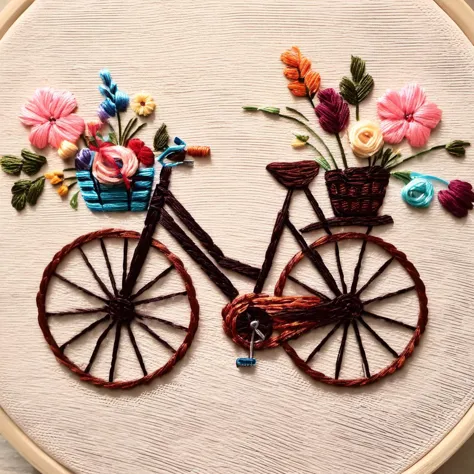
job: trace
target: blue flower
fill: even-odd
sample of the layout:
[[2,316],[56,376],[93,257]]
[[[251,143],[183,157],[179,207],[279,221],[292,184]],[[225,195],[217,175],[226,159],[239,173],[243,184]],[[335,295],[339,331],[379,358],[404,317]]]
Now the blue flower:
[[[101,105],[99,109],[99,116],[103,122],[104,121],[111,117],[115,116],[116,112],[124,112],[128,107],[130,100],[127,94],[119,90],[116,82],[113,81],[110,72],[106,69],[102,69],[99,74],[103,84],[98,86],[99,92],[106,99]],[[114,110],[112,110],[110,103],[114,104]],[[107,113],[108,117],[104,117]]]
[[119,112],[124,112],[128,107],[130,100],[127,94],[119,90],[119,91],[116,92],[114,99],[115,104],[116,108]]
[[110,86],[112,83],[112,79],[110,71],[106,69],[102,69],[99,73],[99,75],[105,86],[110,87]]
[[107,119],[111,117],[115,117],[117,110],[115,103],[110,99],[106,98],[101,104],[99,107],[99,119],[100,117],[100,111],[102,110],[107,117],[106,119]]

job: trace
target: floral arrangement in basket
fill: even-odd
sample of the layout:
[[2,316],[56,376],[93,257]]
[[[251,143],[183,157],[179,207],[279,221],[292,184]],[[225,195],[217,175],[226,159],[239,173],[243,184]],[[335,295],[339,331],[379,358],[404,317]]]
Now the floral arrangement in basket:
[[[339,92],[332,88],[321,89],[321,75],[313,70],[311,61],[303,55],[298,47],[294,46],[281,54],[281,61],[285,64],[284,75],[289,81],[288,88],[294,96],[306,98],[314,111],[322,130],[335,137],[340,153],[342,170],[327,144],[302,113],[291,107],[286,107],[286,113],[277,107],[244,106],[243,110],[274,115],[296,123],[305,130],[294,132],[293,148],[311,147],[314,151],[318,165],[326,170],[325,179],[332,207],[336,217],[376,216],[383,202],[390,177],[398,178],[405,183],[401,195],[406,203],[415,207],[428,207],[433,200],[435,193],[433,182],[441,183],[448,188],[438,191],[438,199],[442,206],[456,217],[464,217],[473,208],[474,194],[471,184],[460,180],[447,181],[437,177],[409,171],[392,171],[401,164],[419,156],[441,149],[455,157],[463,157],[470,142],[455,140],[445,144],[433,146],[406,157],[387,145],[399,144],[406,138],[412,148],[421,148],[427,144],[431,132],[441,120],[442,112],[434,103],[428,101],[425,91],[417,84],[408,84],[399,91],[389,90],[377,100],[377,111],[381,123],[360,118],[360,105],[374,89],[374,79],[366,70],[366,62],[358,56],[352,56],[350,67],[351,77],[343,77],[339,85]],[[349,167],[341,136],[347,130],[351,150],[356,158],[368,161],[366,166]],[[350,126],[350,105],[355,107],[355,123]]]
[[[119,88],[108,70],[104,69],[99,72],[102,84],[98,87],[103,99],[98,108],[96,119],[87,122],[76,113],[77,102],[72,92],[56,90],[48,87],[38,88],[22,109],[19,120],[30,129],[29,141],[36,150],[42,150],[49,146],[57,150],[58,157],[63,161],[74,160],[76,166],[46,172],[33,179],[21,179],[12,186],[12,206],[20,212],[28,205],[34,206],[43,192],[46,179],[57,190],[57,194],[64,198],[77,183],[80,189],[70,199],[71,208],[77,209],[79,192],[91,211],[145,211],[148,207],[154,179],[155,154],[178,148],[185,153],[172,155],[183,160],[172,164],[193,164],[192,160],[184,160],[185,156],[199,157],[210,155],[209,147],[189,147],[177,137],[174,146],[168,146],[169,137],[165,123],[160,126],[154,137],[154,151],[137,136],[147,123],[139,123],[139,117],[149,117],[156,110],[156,103],[150,94],[142,92],[136,94],[131,98]],[[0,163],[4,173],[17,176],[23,173],[29,176],[36,176],[47,162],[46,157],[25,148],[20,156],[4,155]],[[122,124],[123,115],[130,107],[135,114],[124,127]],[[116,119],[116,126],[112,126],[112,119]]]

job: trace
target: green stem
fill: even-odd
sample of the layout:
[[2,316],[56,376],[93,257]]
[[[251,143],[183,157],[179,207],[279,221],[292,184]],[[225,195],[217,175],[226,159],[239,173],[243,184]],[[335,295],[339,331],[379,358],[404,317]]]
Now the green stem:
[[336,133],[336,138],[341,152],[341,156],[344,164],[345,169],[349,168],[348,167],[347,161],[344,149],[339,134]]
[[356,120],[358,121],[360,120],[359,107],[359,103],[357,103],[356,106]]
[[119,130],[119,134],[118,139],[119,145],[123,145],[122,140],[122,125],[121,121],[120,112],[117,111],[117,118]]
[[315,150],[318,155],[322,158],[324,158],[324,157],[321,153],[314,145],[309,142],[306,142],[306,145],[310,147]]
[[320,136],[307,124],[295,117],[280,113],[279,112],[278,116],[294,121],[298,123],[307,129],[314,137],[320,141],[327,151],[335,167],[335,169],[339,169],[333,155],[326,144]]
[[137,128],[134,132],[130,134],[127,138],[128,141],[135,137],[137,133],[147,125],[146,121],[145,123],[143,123],[139,126]]
[[437,145],[412,155],[402,160],[395,163],[389,164],[389,166],[386,166],[386,169],[389,170],[400,165],[401,164],[409,160],[426,154],[439,149],[445,149],[447,145]]

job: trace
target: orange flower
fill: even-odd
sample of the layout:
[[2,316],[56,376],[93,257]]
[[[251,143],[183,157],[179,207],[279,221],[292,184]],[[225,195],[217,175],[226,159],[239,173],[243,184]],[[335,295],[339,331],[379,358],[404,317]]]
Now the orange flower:
[[286,51],[281,54],[281,61],[288,66],[284,70],[285,77],[291,81],[288,85],[288,87],[292,94],[299,97],[304,97],[308,96],[312,98],[319,91],[321,79],[319,73],[311,70],[311,62],[309,59],[302,55],[298,47],[294,46],[291,49]]

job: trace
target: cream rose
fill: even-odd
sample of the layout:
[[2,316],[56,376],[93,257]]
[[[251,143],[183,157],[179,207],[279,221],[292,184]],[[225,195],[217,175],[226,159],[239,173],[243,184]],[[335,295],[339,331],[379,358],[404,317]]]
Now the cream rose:
[[383,147],[384,143],[382,132],[378,124],[368,120],[362,120],[355,123],[350,129],[348,134],[349,136],[350,145],[355,156],[359,158],[367,158],[373,155]]

